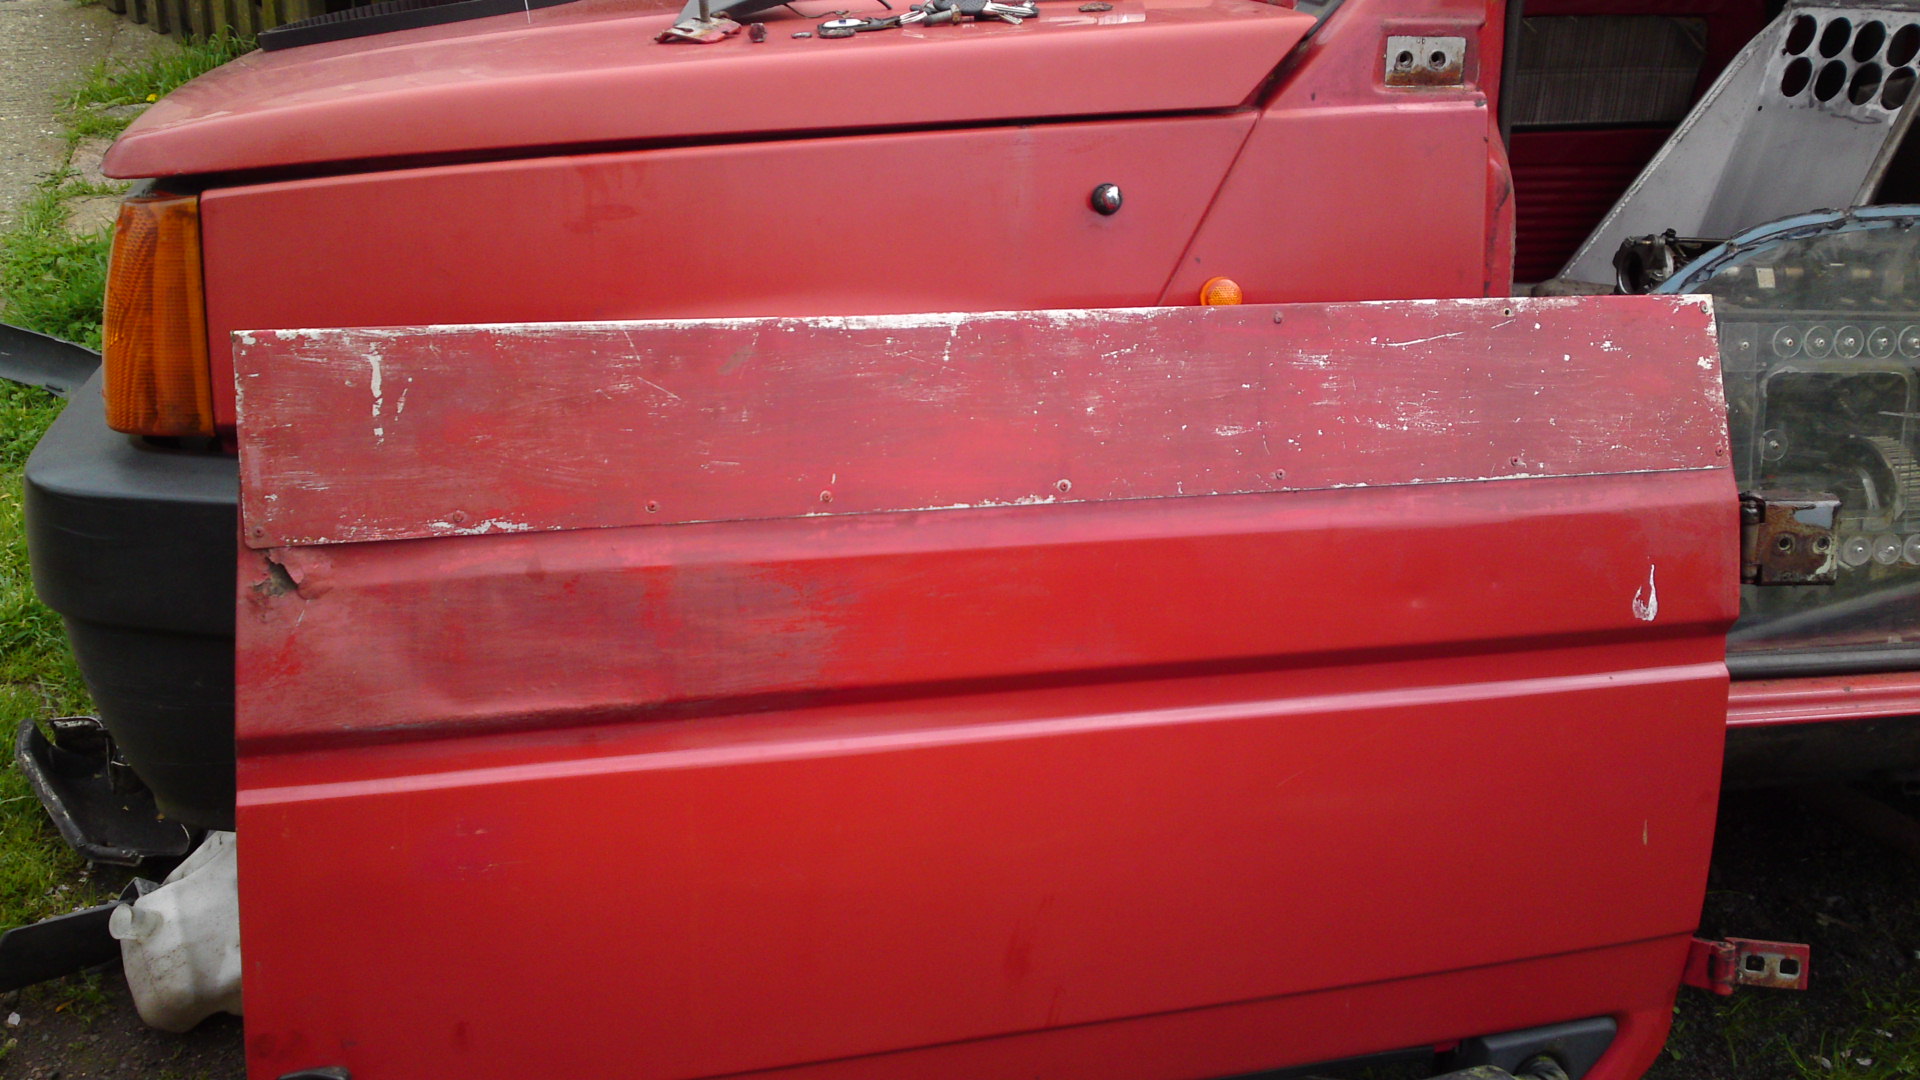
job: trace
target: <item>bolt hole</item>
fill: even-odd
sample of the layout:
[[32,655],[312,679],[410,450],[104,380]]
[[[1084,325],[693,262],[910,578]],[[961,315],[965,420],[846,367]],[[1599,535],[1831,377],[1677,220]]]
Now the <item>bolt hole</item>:
[[1861,26],[1855,38],[1852,53],[1854,59],[1862,62],[1873,59],[1877,55],[1887,39],[1887,32],[1884,24],[1876,20]]
[[1810,15],[1800,15],[1793,22],[1785,42],[1785,52],[1790,55],[1797,55],[1806,51],[1814,39],[1817,27],[1816,21]]
[[1795,546],[1795,542],[1793,536],[1782,535],[1776,539],[1776,547],[1780,552],[1785,553],[1793,551]]
[[1882,70],[1877,64],[1865,63],[1858,68],[1849,88],[1849,100],[1855,105],[1865,105],[1871,103],[1879,95],[1882,84]]
[[1920,54],[1920,25],[1908,24],[1903,26],[1893,34],[1887,49],[1886,62],[1893,66],[1902,66],[1913,60],[1916,54]]
[[1781,93],[1788,98],[1794,98],[1804,92],[1811,81],[1813,68],[1810,60],[1805,57],[1799,57],[1789,62],[1784,70],[1780,87]]
[[1821,36],[1819,50],[1821,55],[1829,58],[1838,56],[1845,48],[1852,35],[1852,26],[1848,19],[1842,17],[1831,20],[1826,26]]
[[1800,964],[1796,958],[1784,957],[1779,961],[1779,970],[1782,975],[1790,978],[1797,977],[1800,971]]
[[1815,538],[1812,544],[1813,550],[1817,553],[1824,554],[1828,552],[1832,549],[1832,541],[1830,537],[1823,537]]
[[1911,94],[1916,82],[1915,69],[1903,67],[1887,75],[1881,95],[1881,106],[1890,111],[1897,111],[1904,106]]
[[1514,314],[1513,308],[1503,308],[1502,315],[1505,317],[1511,318]]
[[1744,965],[1746,970],[1750,972],[1762,972],[1766,970],[1766,963],[1765,958],[1759,955],[1750,955],[1745,958]]
[[1430,66],[1436,70],[1442,70],[1448,66],[1448,58],[1445,52],[1436,50],[1430,54],[1428,61]]
[[1843,61],[1835,60],[1823,66],[1815,80],[1813,93],[1816,99],[1823,102],[1830,101],[1840,94],[1845,87],[1847,79],[1847,66]]
[[1415,58],[1413,52],[1406,50],[1402,50],[1397,56],[1395,62],[1396,68],[1401,70],[1410,69],[1414,64]]

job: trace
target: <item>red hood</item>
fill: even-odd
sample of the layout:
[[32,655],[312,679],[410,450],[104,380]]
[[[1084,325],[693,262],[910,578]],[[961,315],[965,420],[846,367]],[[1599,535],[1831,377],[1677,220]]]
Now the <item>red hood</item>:
[[[106,155],[108,176],[134,178],[439,155],[477,155],[534,148],[768,133],[1215,109],[1242,105],[1313,23],[1310,16],[1255,0],[1116,0],[1108,12],[1082,13],[1079,0],[1041,0],[1042,16],[1019,25],[961,23],[864,33],[848,39],[793,38],[818,23],[781,8],[769,14],[769,39],[753,44],[744,33],[714,45],[660,44],[652,40],[678,13],[656,0],[581,0],[560,7],[245,56],[173,93],[146,112]],[[872,0],[832,1],[832,7],[879,8]],[[824,0],[795,0],[807,11],[828,9]]]

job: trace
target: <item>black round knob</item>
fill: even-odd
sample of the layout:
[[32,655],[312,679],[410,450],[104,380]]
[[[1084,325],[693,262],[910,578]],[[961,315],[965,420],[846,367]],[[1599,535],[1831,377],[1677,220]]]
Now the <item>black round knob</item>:
[[1123,199],[1121,190],[1117,184],[1105,183],[1096,186],[1090,197],[1091,206],[1102,215],[1113,215],[1121,208]]

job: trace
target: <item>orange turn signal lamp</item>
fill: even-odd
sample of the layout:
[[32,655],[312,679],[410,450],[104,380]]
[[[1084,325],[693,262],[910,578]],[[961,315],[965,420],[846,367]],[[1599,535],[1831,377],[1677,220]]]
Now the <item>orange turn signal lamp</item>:
[[207,338],[197,197],[154,193],[129,197],[122,203],[116,223],[105,293],[103,365],[107,423],[116,431],[149,436],[211,436],[215,434]]
[[1199,303],[1205,306],[1236,305],[1243,303],[1243,291],[1237,283],[1227,277],[1214,277],[1205,282],[1200,290]]

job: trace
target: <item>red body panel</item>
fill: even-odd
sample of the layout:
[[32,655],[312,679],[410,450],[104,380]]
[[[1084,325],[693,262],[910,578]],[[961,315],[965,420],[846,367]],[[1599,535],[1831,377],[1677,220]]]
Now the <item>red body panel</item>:
[[[1635,1074],[1657,1046],[1705,881],[1727,691],[1720,639],[1735,610],[1736,523],[1706,311],[1689,301],[1647,299],[1504,307],[1498,302],[1374,309],[1433,332],[1402,361],[1416,376],[1485,378],[1486,413],[1435,418],[1429,443],[1319,443],[1296,467],[1330,476],[1377,449],[1377,487],[1132,499],[1098,487],[1084,503],[581,528],[272,548],[241,557],[239,704],[243,906],[252,1075],[339,1063],[370,1079],[444,1074],[690,1077],[806,1066],[806,1075],[1195,1077],[1286,1065],[1605,1013],[1625,1021],[1599,1079]],[[1007,406],[977,394],[935,412],[904,408],[875,387],[936,357],[896,327],[831,320],[756,339],[762,378],[803,367],[865,373],[873,446],[916,431],[925,464],[899,483],[930,486],[986,445],[1049,475],[1126,475],[1128,459],[1068,438],[1048,452],[1006,437]],[[1525,412],[1579,416],[1596,390],[1563,343],[1658,329],[1614,364],[1618,429],[1666,437],[1666,463],[1649,467],[1631,441],[1529,431],[1557,476],[1413,483]],[[1160,312],[1170,330],[1138,339],[1184,357],[1185,375],[1131,392],[1200,417],[1249,352],[1235,325],[1292,328],[1345,372],[1339,310]],[[244,432],[300,409],[293,372],[367,363],[364,334],[243,337]],[[1097,383],[1099,316],[1029,315],[1026,345],[977,358],[1037,402],[1057,370]],[[596,327],[527,328],[514,347],[554,371],[661,373],[654,343],[699,341],[686,327],[631,325],[633,352],[614,358]],[[456,335],[432,359],[389,337],[411,386],[407,417],[459,416],[472,368],[499,355]],[[1377,416],[1383,386],[1280,368],[1262,400],[1283,428],[1318,401]],[[797,392],[765,403],[757,426],[806,446],[835,440],[846,414]],[[298,451],[305,473],[341,478],[367,462],[360,430],[327,429]],[[484,482],[484,445],[419,443],[412,468]],[[723,445],[734,422],[711,382],[675,387],[707,422],[672,439]],[[502,512],[532,515],[567,475],[528,469]],[[247,462],[248,530],[292,474]],[[552,405],[528,386],[501,430]],[[579,437],[619,427],[617,416],[574,412]]]
[[[215,357],[230,361],[230,332],[243,329],[648,318],[1138,306],[1154,302],[1254,118],[1242,115],[996,128],[675,149],[435,168],[220,189],[202,198],[209,328]],[[1122,185],[1127,206],[1111,218],[1092,211],[1087,196],[1103,181]],[[223,427],[232,424],[231,372],[216,372],[216,405]]]
[[1731,686],[1728,726],[1783,724],[1920,715],[1920,675],[1912,672],[1742,681]]
[[[1497,81],[1499,48],[1486,48],[1488,7],[1482,0],[1428,0],[1417,5],[1388,0],[1347,0],[1333,12],[1274,84],[1257,125],[1160,302],[1192,303],[1208,278],[1225,275],[1242,285],[1248,303],[1505,295],[1511,282],[1512,206],[1505,194],[1505,159],[1482,80]],[[1465,83],[1455,87],[1389,88],[1383,84],[1387,35],[1456,35],[1468,40]]]
[[[759,44],[743,35],[709,46],[662,45],[652,39],[678,15],[619,3],[578,3],[465,23],[248,56],[169,95],[140,118],[108,153],[103,169],[115,177],[164,176],[430,156],[505,156],[530,149],[789,132],[834,131],[1233,108],[1244,104],[1314,22],[1308,15],[1255,0],[1121,0],[1106,14],[1081,14],[1070,0],[1044,0],[1042,16],[1016,27],[993,21],[910,28],[840,40],[791,37],[817,23],[780,9],[766,14],[772,34]],[[989,199],[1010,189],[932,188],[951,197]],[[871,196],[887,190],[887,178],[848,170],[842,180],[872,182]],[[781,177],[759,176],[768,197],[782,194]],[[703,200],[683,208],[701,215],[726,203]],[[884,9],[870,1],[836,7]]]

